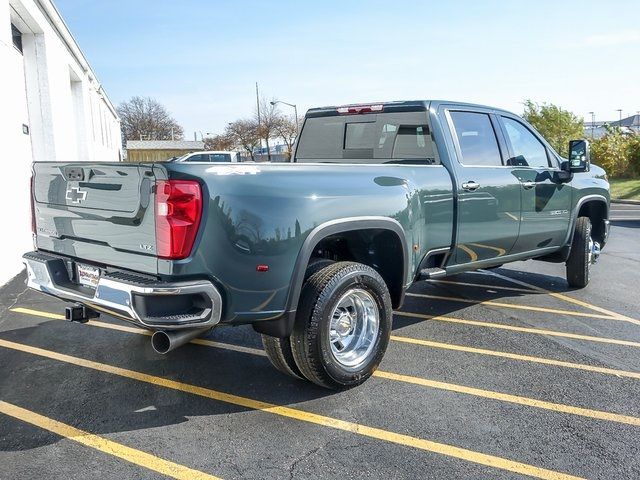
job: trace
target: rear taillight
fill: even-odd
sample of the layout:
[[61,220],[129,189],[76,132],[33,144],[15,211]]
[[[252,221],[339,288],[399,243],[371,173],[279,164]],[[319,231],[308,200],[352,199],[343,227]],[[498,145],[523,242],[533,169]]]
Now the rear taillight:
[[186,180],[156,181],[155,211],[156,231],[156,250],[159,257],[169,259],[182,259],[190,255],[200,225],[202,210],[202,199],[201,188],[198,182]]

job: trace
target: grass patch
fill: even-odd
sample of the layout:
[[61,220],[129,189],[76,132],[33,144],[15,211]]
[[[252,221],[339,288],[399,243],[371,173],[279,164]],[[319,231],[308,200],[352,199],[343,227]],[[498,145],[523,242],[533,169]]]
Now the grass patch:
[[610,179],[611,193],[611,199],[617,199],[640,200],[640,179]]

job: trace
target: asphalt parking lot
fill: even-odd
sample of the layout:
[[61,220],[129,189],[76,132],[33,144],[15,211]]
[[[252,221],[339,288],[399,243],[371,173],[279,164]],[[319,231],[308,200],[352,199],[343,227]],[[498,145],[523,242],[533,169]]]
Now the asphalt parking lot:
[[516,478],[527,476],[546,478],[640,478],[640,275],[640,217],[616,206],[610,242],[593,270],[591,285],[580,291],[567,290],[563,265],[530,261],[415,285],[395,318],[392,342],[378,373],[363,385],[345,392],[331,392],[277,373],[262,354],[259,336],[249,327],[218,329],[207,337],[163,357],[154,353],[144,332],[106,316],[84,325],[61,321],[63,303],[24,289],[21,276],[2,289],[0,316],[0,478],[106,478]]

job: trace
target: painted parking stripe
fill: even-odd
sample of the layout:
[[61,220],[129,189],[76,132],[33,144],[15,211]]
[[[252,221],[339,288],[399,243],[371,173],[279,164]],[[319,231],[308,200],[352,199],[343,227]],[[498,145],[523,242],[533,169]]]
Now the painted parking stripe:
[[7,415],[88,447],[170,477],[183,480],[216,480],[220,478],[197,470],[192,469],[145,452],[124,445],[66,424],[15,405],[4,401],[0,401],[0,413]]
[[406,293],[406,296],[448,301],[472,304],[493,306],[498,307],[540,312],[566,315],[611,320],[623,320],[623,319],[606,314],[600,314],[580,312],[542,307],[505,303],[501,302],[476,300],[459,297],[454,297],[435,295],[411,293]]
[[515,360],[569,368],[629,378],[640,379],[640,373],[582,364],[575,363],[551,359],[542,357],[538,357],[485,349],[470,347],[459,345],[392,335],[391,340],[399,342],[436,348],[478,354],[512,359]]
[[[375,377],[459,393],[475,396],[558,412],[587,417],[595,419],[640,426],[640,418],[602,411],[549,402],[541,400],[520,396],[437,381],[379,370],[374,373]],[[191,343],[210,347],[227,349],[255,355],[266,356],[264,350],[246,347],[242,350],[237,350],[235,345],[209,341],[197,342],[204,339],[194,339]],[[147,331],[132,327],[123,327],[119,325],[94,321],[89,321],[89,325],[131,333],[148,335]]]
[[600,337],[563,332],[553,330],[530,328],[490,322],[469,320],[442,316],[435,316],[411,312],[401,311],[393,311],[397,315],[441,322],[468,325],[482,327],[499,329],[524,333],[536,334],[546,336],[552,336],[580,340],[625,346],[636,347],[640,347],[640,342],[616,339],[604,337]]
[[68,355],[23,344],[0,339],[0,347],[11,349],[70,364],[162,387],[211,399],[217,401],[313,424],[331,428],[408,447],[439,454],[491,467],[534,477],[548,479],[575,479],[579,477],[527,464],[442,443],[432,441],[313,413],[307,411],[270,403],[206,388],[111,365]]
[[601,420],[631,425],[636,426],[640,426],[640,418],[636,417],[578,407],[540,400],[498,392],[431,380],[423,378],[382,371],[376,371],[374,374],[375,377],[407,383],[448,391],[470,395],[495,400],[562,413],[581,416]]
[[[266,355],[263,350],[244,346],[218,342],[200,338],[192,339],[190,343],[246,353],[257,355]],[[113,323],[107,323],[93,320],[89,320],[86,324],[125,332],[151,336],[151,332],[136,327],[132,327]],[[66,320],[64,316],[59,314],[26,308],[19,307],[9,309],[13,312],[36,316],[58,320]]]
[[565,301],[571,303],[590,309],[594,311],[608,315],[616,319],[626,321],[640,326],[640,321],[618,313],[563,294],[557,292],[553,292],[529,283],[500,274],[492,271],[481,270],[477,272],[469,272],[474,273],[487,274],[521,286],[529,288]]

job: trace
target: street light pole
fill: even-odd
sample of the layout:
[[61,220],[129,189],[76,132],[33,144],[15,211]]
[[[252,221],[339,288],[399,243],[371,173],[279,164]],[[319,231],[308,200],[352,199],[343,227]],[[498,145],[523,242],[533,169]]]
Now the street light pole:
[[275,100],[270,102],[271,105],[275,105],[281,103],[291,107],[294,109],[295,122],[296,128],[296,137],[298,136],[299,132],[299,126],[298,119],[297,106],[294,104],[279,100]]
[[592,111],[588,113],[591,115],[591,125],[592,139],[594,138],[595,120],[595,112]]
[[619,127],[622,127],[621,123],[622,117],[622,109],[618,109],[615,111],[619,112],[619,120],[620,124]]

